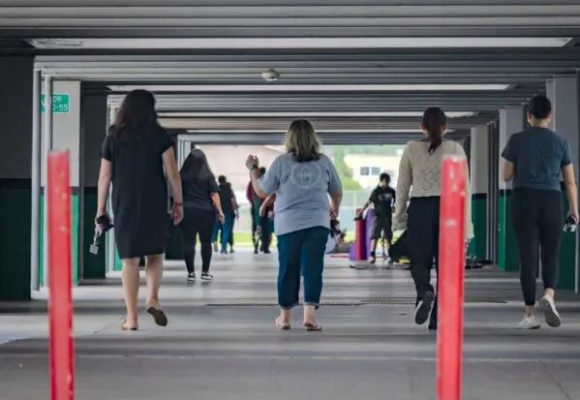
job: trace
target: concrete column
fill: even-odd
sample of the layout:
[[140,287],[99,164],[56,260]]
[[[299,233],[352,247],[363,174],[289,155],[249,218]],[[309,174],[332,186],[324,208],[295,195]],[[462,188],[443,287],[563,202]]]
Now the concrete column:
[[477,259],[486,259],[487,233],[487,205],[489,180],[488,139],[488,130],[487,126],[479,126],[471,129],[470,142],[471,153],[470,162],[472,193],[472,219],[474,226],[474,239],[470,245],[469,254]]
[[[51,146],[44,146],[43,161],[42,186],[46,189],[46,162],[49,149],[68,150],[70,157],[70,182],[72,194],[71,203],[71,219],[73,279],[73,284],[77,284],[79,279],[79,265],[81,247],[79,242],[80,222],[80,201],[79,197],[80,191],[80,127],[81,111],[80,107],[81,99],[81,85],[79,81],[60,81],[54,80],[52,87],[52,106],[48,106],[48,100],[43,108],[44,113],[52,112],[52,125]],[[41,265],[41,277],[45,277],[41,284],[46,285],[46,273],[49,268],[48,261],[45,256]],[[45,228],[41,230],[44,234],[41,242],[46,243],[49,239]],[[45,211],[43,221],[45,227],[47,219]],[[46,203],[44,209],[46,210]]]
[[93,240],[94,232],[94,219],[97,206],[97,189],[100,164],[100,153],[101,145],[107,132],[108,112],[106,95],[83,95],[82,100],[82,111],[81,124],[82,128],[81,141],[81,204],[81,252],[82,256],[80,259],[82,275],[82,279],[102,279],[106,277],[105,257],[106,257],[105,245],[101,246],[98,256],[92,254],[87,251]]
[[[547,95],[552,102],[553,110],[552,129],[567,140],[571,148],[576,176],[576,180],[578,180],[579,156],[579,117],[578,78],[575,76],[559,76],[547,82],[546,89]],[[566,289],[578,291],[579,272],[578,265],[578,241],[577,234],[565,233],[563,239],[561,249],[558,287],[562,289]],[[563,190],[563,199],[567,213],[568,208],[568,204],[565,192]]]
[[40,278],[39,274],[40,259],[42,252],[40,245],[41,225],[40,221],[41,217],[41,205],[40,201],[41,191],[42,134],[41,129],[42,118],[41,111],[42,72],[35,69],[33,77],[33,100],[32,131],[31,184],[31,262],[31,291],[38,291],[40,287]]
[[0,112],[0,119],[2,126],[2,143],[0,147],[0,301],[25,301],[31,298],[31,238],[30,234],[31,222],[31,159],[32,155],[33,77],[34,59],[29,56],[18,57],[0,56],[0,84],[4,98]]
[[[505,271],[515,271],[519,269],[519,259],[515,234],[512,228],[511,219],[511,203],[510,199],[511,195],[512,187],[511,183],[504,183],[502,176],[501,159],[500,157],[499,180],[498,221],[498,232],[497,255],[498,267]],[[522,131],[525,127],[525,115],[523,106],[511,106],[500,110],[499,143],[499,151],[502,152],[510,136],[515,133]]]

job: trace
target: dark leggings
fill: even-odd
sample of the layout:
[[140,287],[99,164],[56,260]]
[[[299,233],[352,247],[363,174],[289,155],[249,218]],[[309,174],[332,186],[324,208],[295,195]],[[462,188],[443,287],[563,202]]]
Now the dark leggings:
[[184,241],[184,256],[188,272],[190,273],[194,272],[195,248],[196,248],[197,236],[199,234],[201,245],[202,267],[202,272],[209,272],[210,265],[212,254],[211,240],[216,218],[214,211],[209,211],[190,208],[185,208],[184,213],[184,219],[181,225]]
[[259,221],[261,228],[261,234],[262,232],[261,238],[262,246],[261,250],[264,252],[268,252],[270,247],[272,234],[271,229],[271,219],[266,216],[264,217],[260,217],[260,221]]
[[536,304],[536,279],[538,271],[540,258],[542,263],[542,278],[545,288],[554,289],[556,285],[560,246],[564,221],[561,191],[519,188],[512,191],[512,222],[518,245],[520,261],[520,278],[525,304],[530,307]]
[[[439,240],[439,235],[440,197],[426,197],[424,198],[412,198],[410,204],[408,212],[408,245],[411,269],[411,274],[415,284],[417,295],[417,302],[423,299],[423,298],[428,291],[436,292],[431,284],[431,270],[437,263]],[[436,322],[437,312],[437,300],[436,298],[431,317],[432,322]]]

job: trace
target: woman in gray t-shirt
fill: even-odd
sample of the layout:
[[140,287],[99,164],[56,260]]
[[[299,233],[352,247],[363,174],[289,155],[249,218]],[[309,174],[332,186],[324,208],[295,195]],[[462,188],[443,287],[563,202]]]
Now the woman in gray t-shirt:
[[275,230],[278,240],[279,262],[278,295],[281,314],[275,321],[278,328],[285,330],[290,329],[290,310],[298,304],[301,272],[304,278],[304,328],[310,331],[317,331],[321,329],[315,318],[315,311],[319,306],[322,287],[322,278],[324,255],[329,232],[331,214],[337,217],[342,197],[341,182],[331,161],[328,157],[320,153],[320,145],[313,126],[307,120],[297,120],[292,123],[285,137],[285,145],[287,153],[277,158],[263,177],[259,179],[259,160],[254,156],[249,156],[246,165],[250,172],[253,186],[257,195],[264,198],[276,192],[275,210]]
[[561,321],[554,300],[556,286],[563,226],[565,221],[562,198],[561,187],[565,187],[569,203],[569,222],[574,224],[578,223],[577,189],[570,147],[566,140],[549,129],[552,113],[552,105],[547,97],[541,95],[533,98],[528,105],[528,121],[531,127],[525,131],[511,135],[502,153],[504,161],[503,177],[506,182],[513,181],[513,189],[511,193],[512,209],[512,223],[518,245],[520,262],[520,279],[526,310],[525,316],[517,326],[522,329],[538,329],[541,325],[535,311],[536,299],[536,278],[540,259],[542,263],[542,278],[544,285],[544,295],[539,301],[539,308],[543,312],[547,324],[552,327],[560,327]]

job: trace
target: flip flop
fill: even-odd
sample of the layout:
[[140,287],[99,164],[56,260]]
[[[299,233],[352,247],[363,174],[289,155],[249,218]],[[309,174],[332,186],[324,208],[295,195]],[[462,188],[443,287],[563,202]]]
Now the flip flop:
[[276,327],[280,329],[281,330],[289,330],[291,329],[291,325],[288,323],[282,323],[280,320],[280,318],[277,318],[275,322]]
[[313,323],[305,323],[304,326],[305,330],[309,332],[317,332],[322,331],[322,326],[317,323],[311,324]]
[[168,325],[168,319],[164,312],[161,310],[157,309],[153,307],[148,307],[147,311],[153,318],[155,322],[158,326],[162,326],[164,327]]

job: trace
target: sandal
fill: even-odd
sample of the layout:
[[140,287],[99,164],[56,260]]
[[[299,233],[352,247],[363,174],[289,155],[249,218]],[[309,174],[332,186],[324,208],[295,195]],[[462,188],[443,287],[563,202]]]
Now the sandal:
[[291,327],[290,323],[282,323],[280,319],[281,318],[277,318],[275,322],[277,328],[281,330],[290,330],[291,328]]
[[120,326],[121,331],[136,331],[139,329],[135,326],[136,327],[130,327],[127,325],[127,321],[123,321],[121,325]]
[[317,332],[322,331],[322,326],[317,323],[304,323],[304,327],[306,331],[311,332]]
[[165,313],[161,310],[157,309],[153,307],[148,307],[147,311],[153,318],[155,322],[158,326],[162,326],[164,327],[168,325],[168,319]]

